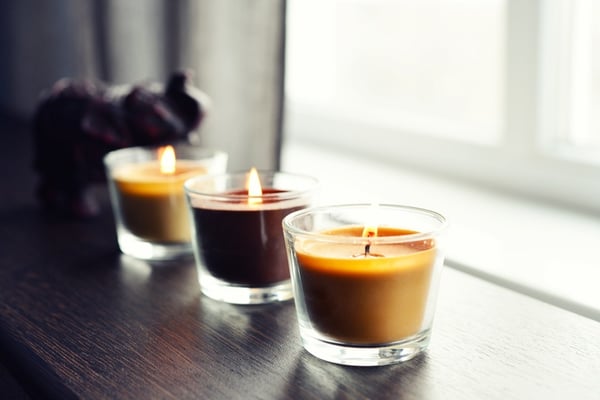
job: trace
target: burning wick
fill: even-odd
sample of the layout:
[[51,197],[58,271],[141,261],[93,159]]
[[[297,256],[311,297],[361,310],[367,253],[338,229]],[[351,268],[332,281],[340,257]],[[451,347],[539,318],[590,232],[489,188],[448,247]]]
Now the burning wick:
[[258,205],[262,203],[262,193],[263,195],[262,187],[258,173],[256,168],[252,167],[248,175],[248,179],[246,185],[248,193],[248,204],[253,205]]
[[160,172],[164,174],[171,175],[175,173],[176,169],[176,158],[173,146],[168,145],[159,149],[159,154]]
[[[365,249],[364,253],[354,255],[354,257],[364,257],[366,258],[370,256],[371,257],[382,257],[385,255],[376,253],[371,253],[370,249],[372,244],[370,240],[367,240],[367,242],[365,245]],[[369,238],[376,237],[377,235],[377,227],[373,227],[365,226],[362,233],[362,237]]]

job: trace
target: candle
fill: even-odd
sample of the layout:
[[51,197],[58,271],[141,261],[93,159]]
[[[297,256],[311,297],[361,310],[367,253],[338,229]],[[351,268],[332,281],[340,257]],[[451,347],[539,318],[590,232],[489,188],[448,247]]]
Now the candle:
[[[226,209],[194,207],[193,214],[197,227],[196,234],[199,239],[202,261],[208,271],[213,277],[236,284],[259,286],[267,286],[289,279],[289,271],[281,229],[281,221],[287,214],[303,208],[306,204],[295,202],[279,202],[270,200],[259,206],[248,206],[243,203],[229,204]],[[265,188],[264,194],[269,197],[285,192]],[[240,192],[231,192],[227,194],[235,196]]]
[[352,365],[380,365],[407,360],[425,349],[429,340],[439,277],[443,260],[441,241],[445,220],[442,216],[431,211],[402,206],[337,205],[309,208],[285,216],[283,223],[299,324],[304,347],[319,358],[336,363]]
[[213,177],[195,178],[186,182],[185,186],[193,219],[194,234],[193,238],[201,288],[204,294],[215,299],[233,303],[246,304],[286,300],[292,297],[289,271],[281,226],[282,219],[290,213],[306,207],[309,203],[315,181],[311,178],[279,172],[263,172],[259,173],[230,174]]
[[[370,251],[373,255],[361,253],[361,245],[306,240],[296,244],[296,253],[308,315],[317,330],[333,339],[363,344],[394,342],[415,334],[421,329],[435,258],[435,246],[432,240],[409,243],[388,243],[372,245]],[[320,234],[349,237],[362,237],[363,226],[332,229]],[[380,237],[409,235],[417,232],[403,229],[386,227],[377,229]]]
[[[118,237],[121,250],[141,258],[172,258],[180,253],[191,254],[191,230],[183,186],[185,180],[198,175],[204,175],[212,171],[223,172],[226,162],[225,153],[196,149],[190,146],[179,146],[176,151],[172,146],[163,148],[132,148],[119,150],[107,156],[107,167],[109,171],[112,198],[117,222]],[[155,246],[151,254],[144,250],[143,243]],[[176,152],[191,158],[177,159]]]
[[150,161],[144,163],[121,166],[112,173],[120,200],[123,223],[133,234],[145,239],[160,242],[185,242],[190,241],[190,229],[188,215],[184,197],[183,184],[186,179],[199,174],[206,174],[206,167],[190,161],[178,161],[176,170],[172,173],[166,174],[160,172],[159,162]]

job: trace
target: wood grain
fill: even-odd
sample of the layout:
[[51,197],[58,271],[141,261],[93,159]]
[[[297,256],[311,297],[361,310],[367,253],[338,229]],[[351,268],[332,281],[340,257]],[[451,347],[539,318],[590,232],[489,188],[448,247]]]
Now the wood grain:
[[99,188],[103,210],[100,218],[88,222],[66,221],[41,214],[31,196],[33,176],[28,165],[26,127],[9,139],[17,149],[10,150],[0,146],[1,165],[16,163],[9,173],[3,172],[5,185],[16,188],[12,195],[0,199],[0,345],[3,363],[33,397],[137,399],[330,399],[451,399],[600,398],[600,324],[450,269],[444,271],[430,350],[405,364],[370,368],[344,367],[320,361],[301,349],[293,302],[266,306],[235,306],[214,301],[200,295],[193,259],[177,264],[152,265],[120,255],[117,247],[112,216],[104,188]]

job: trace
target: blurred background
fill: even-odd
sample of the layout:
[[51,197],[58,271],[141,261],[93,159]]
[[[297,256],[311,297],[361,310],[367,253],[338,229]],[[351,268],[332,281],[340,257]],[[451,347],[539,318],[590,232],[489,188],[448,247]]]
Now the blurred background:
[[375,159],[459,178],[487,187],[553,202],[598,214],[600,209],[600,27],[594,23],[600,16],[600,3],[592,0],[428,0],[416,2],[404,0],[290,1],[288,13],[287,116],[289,137],[300,137]]
[[63,77],[99,80],[111,84],[130,84],[166,81],[171,72],[180,69],[192,70],[194,83],[210,96],[212,107],[202,126],[201,139],[204,146],[226,150],[230,155],[230,168],[244,169],[251,165],[267,169],[277,166],[282,116],[285,1],[278,0],[241,1],[185,0],[10,0],[0,3],[0,56],[3,61],[0,66],[0,108],[26,118],[31,117],[41,92]]
[[194,71],[194,83],[209,95],[213,103],[209,118],[202,125],[202,144],[229,151],[231,169],[244,169],[251,164],[264,168],[278,167],[282,141],[307,141],[325,147],[463,179],[600,214],[600,28],[594,22],[600,15],[600,4],[591,0],[366,0],[58,0],[13,0],[0,3],[0,108],[21,116],[30,117],[40,93],[62,77],[93,78],[110,83],[163,82],[172,70],[184,68]]

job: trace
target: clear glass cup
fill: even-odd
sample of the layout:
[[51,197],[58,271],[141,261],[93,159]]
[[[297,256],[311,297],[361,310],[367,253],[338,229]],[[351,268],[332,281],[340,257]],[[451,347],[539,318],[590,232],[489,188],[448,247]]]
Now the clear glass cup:
[[382,365],[409,360],[427,348],[430,338],[440,275],[444,259],[444,245],[443,238],[446,225],[446,219],[436,212],[408,206],[359,204],[325,206],[305,209],[291,214],[284,218],[283,225],[301,337],[306,350],[321,359],[340,364],[360,366]]
[[121,251],[125,254],[144,260],[171,260],[192,256],[191,230],[183,186],[185,180],[193,176],[222,173],[226,170],[228,155],[221,151],[190,145],[175,145],[176,170],[172,173],[161,173],[159,163],[159,147],[131,147],[112,151],[105,156],[104,160],[115,219],[118,243]]
[[237,304],[259,304],[292,299],[292,291],[283,234],[281,227],[282,219],[290,213],[309,206],[318,182],[312,177],[275,171],[258,171],[263,193],[259,199],[249,197],[247,189],[248,173],[235,173],[193,178],[184,183],[192,219],[194,251],[201,290],[208,297],[225,302]]

